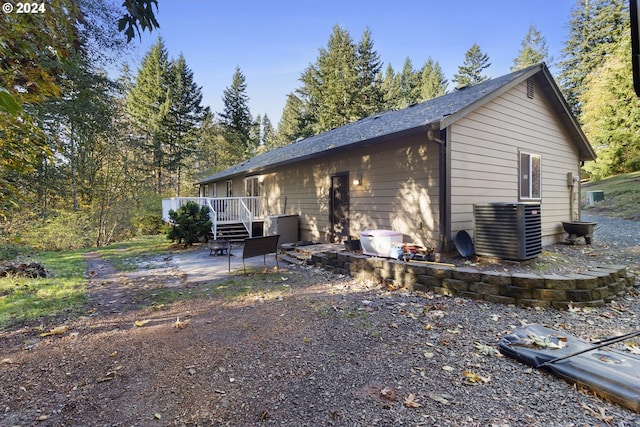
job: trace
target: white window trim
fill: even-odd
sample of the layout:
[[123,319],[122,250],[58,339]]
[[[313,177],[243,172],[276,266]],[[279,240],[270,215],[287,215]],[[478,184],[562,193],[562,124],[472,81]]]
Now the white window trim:
[[[260,186],[262,180],[261,177],[262,176],[254,175],[253,176],[245,177],[244,180],[245,196],[256,197],[260,196],[261,191]],[[256,189],[259,194],[253,194],[255,189]],[[250,192],[252,194],[246,194]],[[255,183],[255,188],[254,187],[254,181]],[[250,191],[246,190],[250,189]]]
[[[519,151],[518,156],[518,182],[519,200],[527,201],[532,200],[541,200],[542,196],[542,161],[541,156],[542,155],[523,151]],[[537,157],[539,164],[539,175],[537,179],[539,191],[540,194],[537,197],[533,195],[534,183],[533,177],[529,176],[528,183],[528,188],[524,189],[527,191],[527,196],[523,196],[523,189],[524,185],[523,180],[523,155],[527,156],[528,164],[526,165],[530,176],[533,169],[533,159]]]

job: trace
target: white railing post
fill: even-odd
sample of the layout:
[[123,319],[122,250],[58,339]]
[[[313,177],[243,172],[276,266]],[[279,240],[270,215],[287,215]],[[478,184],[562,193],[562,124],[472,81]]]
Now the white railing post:
[[239,214],[240,219],[248,233],[249,233],[249,237],[252,237],[252,228],[253,218],[252,211],[248,208],[244,198],[240,198],[239,203],[241,208]]
[[208,207],[209,207],[210,211],[209,213],[212,224],[211,229],[212,229],[213,239],[217,241],[217,213],[214,208],[211,202],[213,200],[209,198],[208,198],[206,202]]

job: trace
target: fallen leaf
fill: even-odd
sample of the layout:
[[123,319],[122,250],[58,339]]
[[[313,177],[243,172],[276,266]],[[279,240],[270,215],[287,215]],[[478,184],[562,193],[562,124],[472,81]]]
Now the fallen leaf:
[[440,403],[447,405],[451,404],[450,403],[451,396],[445,394],[429,393],[428,396],[432,399]]
[[395,389],[394,389],[390,387],[385,387],[380,391],[380,395],[384,398],[391,401],[396,401],[397,398]]
[[154,419],[160,420],[162,417],[163,416],[159,413],[155,413],[154,415]]
[[66,326],[61,326],[53,328],[46,332],[40,334],[39,336],[42,337],[50,336],[55,335],[61,335],[68,331],[68,326],[64,325]]
[[138,320],[134,322],[134,325],[137,327],[142,327],[149,323],[152,320]]
[[416,399],[416,398],[415,394],[411,393],[409,395],[405,397],[403,404],[408,407],[411,408],[418,408],[422,406]]
[[464,370],[463,375],[465,378],[466,383],[471,384],[484,384],[490,382],[490,376],[488,377],[483,377],[472,371],[465,371]]
[[454,370],[454,368],[450,366],[446,365],[441,368],[445,371],[448,371],[449,372]]
[[190,322],[189,320],[181,321],[180,322],[179,316],[174,324],[174,328],[180,329],[184,329]]
[[502,355],[498,349],[492,346],[489,346],[479,342],[475,342],[474,347],[479,350],[482,355],[490,356],[495,357],[502,357]]
[[597,410],[597,411],[590,406],[583,403],[582,408],[587,410],[590,414],[599,420],[605,422],[606,424],[610,424],[612,420],[613,422],[614,417],[606,415],[605,409],[601,407],[596,406]]

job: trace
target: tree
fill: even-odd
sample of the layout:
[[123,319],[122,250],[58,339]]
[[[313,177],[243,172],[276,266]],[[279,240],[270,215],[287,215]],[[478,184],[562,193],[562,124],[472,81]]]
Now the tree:
[[481,73],[491,65],[488,55],[482,52],[479,46],[475,42],[470,49],[466,52],[464,64],[458,67],[458,73],[454,75],[453,82],[457,83],[457,88],[458,88],[479,83],[489,79],[489,77]]
[[309,118],[305,109],[305,105],[295,93],[290,93],[287,98],[278,127],[276,138],[276,146],[283,146],[293,142],[300,138],[304,138],[313,135]]
[[212,223],[209,216],[210,209],[206,206],[200,206],[194,202],[190,201],[180,207],[177,211],[169,210],[169,217],[173,223],[167,235],[170,240],[188,246],[205,239],[211,231]]
[[588,164],[584,167],[594,178],[599,179],[610,175],[640,170],[640,99],[635,96],[631,72],[630,39],[626,36],[607,56],[606,60],[585,79],[586,88],[581,96],[580,103],[582,107],[582,128],[597,152],[598,160]]
[[400,84],[400,79],[396,78],[396,74],[391,64],[388,64],[382,82],[381,88],[382,90],[385,109],[395,109],[402,104],[402,90]]
[[225,131],[225,136],[232,144],[238,144],[241,151],[244,157],[250,157],[254,152],[257,146],[258,140],[252,136],[253,121],[249,106],[249,98],[246,92],[247,86],[245,77],[238,66],[237,66],[232,77],[232,83],[223,91],[223,112],[219,114],[222,126]]
[[170,85],[169,90],[170,104],[168,113],[165,117],[165,125],[168,131],[167,139],[168,147],[168,158],[167,167],[170,173],[174,174],[175,190],[177,195],[181,195],[181,176],[184,168],[195,153],[195,146],[199,128],[202,122],[204,109],[201,104],[202,100],[202,89],[194,81],[193,73],[187,65],[184,57],[181,53],[177,60],[170,63]]
[[141,37],[141,32],[147,29],[151,32],[155,28],[159,28],[159,24],[156,19],[153,9],[154,4],[157,12],[158,8],[158,0],[124,0],[123,5],[127,11],[118,22],[118,29],[126,35],[128,42],[132,40],[136,33]]
[[[39,120],[39,126],[47,135],[51,145],[50,149],[54,153],[58,168],[64,181],[57,186],[61,189],[68,188],[71,192],[70,197],[74,211],[80,210],[81,205],[86,206],[90,204],[93,197],[95,176],[102,160],[100,141],[101,136],[113,130],[110,126],[113,111],[112,82],[102,74],[95,72],[82,55],[75,55],[72,61],[67,61],[62,67],[67,78],[61,86],[64,95],[39,104],[34,110]],[[57,187],[53,182],[43,182],[46,187]]]
[[394,108],[404,108],[409,105],[418,102],[420,98],[420,73],[414,70],[412,60],[406,56],[401,73],[396,75],[395,77],[398,81],[397,85],[400,90],[400,97],[399,104]]
[[150,158],[149,162],[151,169],[156,193],[160,195],[165,187],[165,179],[164,175],[167,158],[167,148],[165,142],[167,131],[164,127],[171,104],[171,100],[169,96],[170,76],[170,65],[167,51],[163,39],[159,37],[157,43],[153,45],[143,59],[137,74],[135,83],[127,95],[127,110],[137,128],[139,137],[138,142],[142,153]]
[[358,75],[356,67],[358,61],[356,47],[347,30],[336,25],[330,37],[326,48],[320,49],[320,53],[314,66],[314,72],[317,78],[311,81],[317,85],[311,88],[311,92],[317,101],[317,122],[315,128],[316,134],[351,122],[360,118],[358,100]]
[[384,101],[381,89],[381,72],[382,64],[379,53],[375,51],[371,33],[367,27],[357,47],[356,56],[356,72],[358,80],[358,90],[359,92],[357,102],[360,106],[359,117],[365,117],[380,111],[384,110]]
[[558,79],[564,95],[574,114],[580,118],[582,95],[586,87],[585,78],[602,64],[607,56],[628,30],[628,16],[626,0],[577,0],[572,12],[569,24],[570,34],[562,51],[562,59],[559,64],[560,72]]
[[434,62],[430,56],[425,64],[424,64],[420,73],[419,94],[419,102],[423,102],[445,94],[448,84],[444,74],[438,62]]
[[276,133],[274,128],[267,114],[262,117],[261,123],[261,127],[260,146],[262,149],[262,151],[267,151],[277,147]]
[[542,62],[550,63],[553,59],[549,57],[546,40],[533,24],[529,28],[528,32],[525,36],[521,43],[522,47],[517,57],[513,60],[513,65],[510,69],[512,72]]
[[243,159],[244,155],[239,144],[235,145],[225,137],[226,132],[223,125],[217,120],[212,112],[207,109],[205,112],[203,122],[200,128],[196,147],[196,159],[194,163],[194,167],[189,170],[193,172],[194,180],[204,178],[237,163]]
[[325,48],[321,48],[316,62],[305,69],[300,78],[302,86],[294,91],[295,98],[290,98],[289,109],[299,102],[295,107],[301,113],[296,119],[303,135],[308,125],[315,134],[355,121],[383,108],[382,83],[379,73],[381,66],[378,53],[374,50],[369,30],[365,30],[361,41],[356,45],[347,31],[336,24]]

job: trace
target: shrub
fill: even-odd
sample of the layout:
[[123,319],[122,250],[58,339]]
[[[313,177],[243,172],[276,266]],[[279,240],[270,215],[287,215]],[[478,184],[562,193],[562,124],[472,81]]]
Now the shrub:
[[212,224],[209,215],[209,208],[205,206],[200,207],[197,203],[191,201],[180,207],[177,211],[169,210],[169,216],[172,222],[172,226],[168,233],[168,238],[172,241],[183,244],[187,246],[197,242],[204,241],[211,230]]

